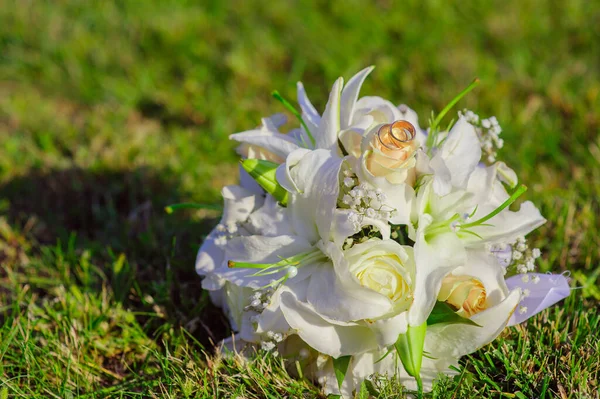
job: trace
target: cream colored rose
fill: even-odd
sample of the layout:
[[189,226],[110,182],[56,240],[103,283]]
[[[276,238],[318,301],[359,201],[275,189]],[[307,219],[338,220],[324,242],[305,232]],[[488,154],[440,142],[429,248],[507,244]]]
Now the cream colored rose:
[[415,152],[418,148],[418,144],[415,138],[416,132],[414,127],[411,123],[402,120],[389,124],[385,124],[374,128],[365,138],[363,145],[363,163],[367,170],[371,174],[376,177],[385,177],[391,184],[398,184],[406,182],[410,184],[414,183],[415,174],[414,169],[416,163],[415,156]]
[[254,159],[265,160],[273,162],[280,164],[286,160],[260,146],[244,143],[237,148],[238,154],[243,158],[250,159]]
[[486,291],[482,283],[477,279],[467,276],[455,276],[449,275],[444,278],[437,300],[447,303],[456,309],[458,314],[468,318],[484,310],[488,307],[487,296]]
[[412,248],[400,245],[392,240],[371,240],[364,243],[357,244],[345,252],[345,257],[349,263],[349,272],[355,276],[361,285],[387,297],[396,304],[405,302],[409,305],[412,300],[412,286],[414,271],[414,264],[412,260]]

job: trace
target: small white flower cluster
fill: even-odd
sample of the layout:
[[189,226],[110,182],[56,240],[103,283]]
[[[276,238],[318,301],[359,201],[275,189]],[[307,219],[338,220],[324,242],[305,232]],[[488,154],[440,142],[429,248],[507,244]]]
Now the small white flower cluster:
[[528,272],[534,271],[535,267],[535,260],[541,256],[541,252],[539,248],[530,249],[526,241],[525,237],[521,236],[511,243],[487,244],[486,247],[489,253],[495,256],[498,261],[504,268],[504,274],[506,274],[509,268],[513,268],[517,273],[524,274],[523,278],[523,282],[528,282],[529,280]]
[[239,230],[237,223],[229,223],[225,224],[220,224],[216,226],[215,231],[215,243],[217,246],[224,247],[227,243],[228,240],[238,235]]
[[539,248],[530,249],[524,237],[520,236],[512,245],[512,262],[515,267],[517,272],[523,274],[533,271],[535,268],[535,260],[541,256],[541,252]]
[[375,189],[364,183],[357,184],[358,179],[349,171],[345,171],[344,184],[345,188],[342,200],[343,205],[349,208],[353,211],[348,217],[349,221],[353,223],[356,229],[360,229],[361,224],[364,217],[375,219],[389,220],[395,210],[382,205],[387,199],[386,195],[380,188]]
[[262,289],[257,290],[250,296],[249,303],[244,309],[244,311],[252,311],[256,312],[260,314],[269,304],[272,296],[274,292],[274,288],[269,286]]
[[540,277],[536,275],[534,275],[531,279],[530,276],[526,273],[524,274],[523,274],[521,278],[522,282],[527,283],[531,281],[532,282],[535,284],[538,284],[540,280]]
[[495,116],[493,116],[487,119],[480,119],[480,117],[472,111],[466,109],[463,111],[459,111],[459,115],[465,118],[467,122],[468,122],[474,126],[480,140],[481,146],[488,162],[495,163],[497,154],[496,149],[500,149],[503,147],[504,143],[503,139],[499,138],[502,130]]
[[265,335],[267,338],[263,337],[261,341],[261,349],[267,351],[272,351],[272,355],[276,357],[279,355],[279,352],[276,350],[277,344],[281,343],[284,339],[284,336],[280,333],[276,333],[272,331],[267,331]]

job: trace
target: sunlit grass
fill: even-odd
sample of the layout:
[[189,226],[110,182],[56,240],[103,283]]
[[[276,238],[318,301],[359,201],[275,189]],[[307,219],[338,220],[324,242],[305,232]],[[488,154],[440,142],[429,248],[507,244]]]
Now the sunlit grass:
[[[477,76],[482,83],[456,106],[470,108],[484,117],[497,115],[506,142],[498,157],[515,169],[528,190],[524,197],[536,203],[549,222],[531,236],[531,245],[542,248],[541,271],[571,272],[573,293],[570,299],[517,328],[510,328],[495,343],[464,359],[460,376],[441,380],[431,395],[441,398],[503,397],[510,398],[596,398],[599,378],[600,178],[600,23],[600,7],[594,2],[493,1],[479,4],[409,1],[396,6],[391,2],[273,2],[269,3],[166,1],[127,2],[23,1],[4,0],[0,5],[0,387],[0,397],[224,397],[263,398],[319,396],[312,382],[291,377],[294,367],[260,353],[254,361],[215,356],[211,345],[229,334],[224,318],[209,300],[193,270],[195,251],[219,214],[211,210],[179,210],[168,216],[163,207],[177,203],[220,203],[219,189],[237,180],[237,159],[228,134],[258,126],[261,117],[283,109],[270,93],[276,89],[287,99],[295,99],[295,81],[304,80],[310,98],[322,110],[332,83],[340,74],[347,78],[367,65],[377,65],[362,91],[406,103],[419,113],[422,125]],[[388,380],[363,389],[358,397],[399,398],[402,387]]]

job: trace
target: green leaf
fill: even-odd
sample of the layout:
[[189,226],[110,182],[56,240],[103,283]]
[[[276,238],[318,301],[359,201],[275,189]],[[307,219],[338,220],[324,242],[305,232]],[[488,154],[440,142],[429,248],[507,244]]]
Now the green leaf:
[[437,145],[436,140],[437,142],[438,127],[440,123],[443,118],[457,102],[473,89],[479,84],[479,79],[475,78],[472,83],[449,102],[446,106],[430,124],[430,132],[428,136],[426,145],[430,152],[433,147]]
[[358,399],[369,399],[369,392],[366,383],[367,382],[363,380],[360,386],[360,388],[357,394]]
[[476,221],[465,224],[460,225],[461,229],[473,227],[481,225],[495,216],[514,202],[528,189],[525,185],[520,185],[507,200],[490,213]]
[[394,349],[392,348],[390,349],[380,358],[374,362],[376,364],[380,362],[386,358]]
[[288,192],[276,181],[276,170],[279,164],[265,160],[251,159],[246,159],[241,161],[242,166],[246,172],[248,172],[261,187],[275,198],[280,203],[285,206],[288,200]]
[[418,397],[422,397],[423,388],[420,373],[423,355],[423,350],[427,326],[427,322],[425,322],[418,326],[409,326],[405,334],[400,334],[394,346],[407,373],[415,378],[417,382],[419,394]]
[[338,387],[341,389],[346,373],[348,369],[351,358],[349,354],[348,356],[343,356],[336,359],[335,357],[333,360],[333,364],[334,370],[338,384]]
[[276,90],[272,92],[272,96],[283,104],[285,108],[295,116],[299,121],[304,128],[310,140],[313,147],[315,146],[315,140],[306,124],[301,115],[291,103],[281,96],[282,95]]
[[469,319],[461,316],[457,314],[455,310],[449,305],[445,302],[437,301],[432,311],[427,320],[427,325],[431,325],[444,323],[457,324],[465,324],[472,325],[480,327],[481,326]]

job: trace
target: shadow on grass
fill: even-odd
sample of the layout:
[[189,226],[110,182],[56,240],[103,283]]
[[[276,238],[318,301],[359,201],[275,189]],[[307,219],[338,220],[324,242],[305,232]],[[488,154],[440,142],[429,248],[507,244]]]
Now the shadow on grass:
[[[201,344],[208,347],[228,334],[227,322],[220,309],[215,308],[201,288],[201,282],[194,270],[194,259],[202,239],[216,223],[217,214],[198,215],[186,210],[169,216],[164,210],[165,205],[179,202],[188,197],[178,189],[178,179],[149,169],[94,171],[75,168],[20,176],[0,186],[0,198],[5,202],[3,212],[10,224],[26,232],[32,241],[41,244],[35,248],[47,248],[57,255],[35,272],[44,275],[52,275],[59,263],[58,258],[67,260],[73,264],[61,282],[66,285],[75,284],[86,290],[101,290],[103,285],[110,286],[115,298],[136,314],[138,320],[150,336],[155,336],[171,326],[184,325]],[[97,268],[81,270],[81,259],[85,255]]]

